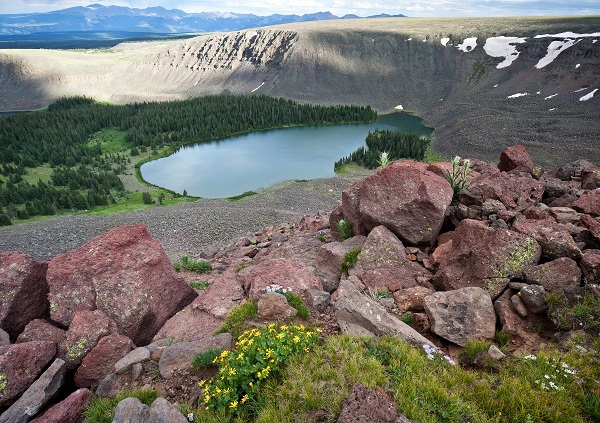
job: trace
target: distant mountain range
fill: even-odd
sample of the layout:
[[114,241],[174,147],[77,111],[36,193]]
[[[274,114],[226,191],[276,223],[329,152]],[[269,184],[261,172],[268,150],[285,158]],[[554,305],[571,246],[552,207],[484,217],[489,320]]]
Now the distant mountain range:
[[[72,35],[80,39],[82,31],[118,33],[157,33],[164,34],[232,31],[288,23],[322,20],[351,19],[360,18],[355,15],[336,16],[329,12],[323,12],[301,15],[287,15],[275,14],[268,16],[259,16],[252,14],[222,13],[216,12],[189,13],[176,9],[168,10],[162,7],[152,7],[141,9],[116,6],[105,6],[98,4],[75,7],[44,13],[14,14],[0,14],[0,37],[5,40],[16,39],[48,39],[50,33],[55,33],[54,38],[67,39]],[[391,15],[383,14],[369,17],[393,17]],[[394,17],[401,17],[405,15],[394,15]]]

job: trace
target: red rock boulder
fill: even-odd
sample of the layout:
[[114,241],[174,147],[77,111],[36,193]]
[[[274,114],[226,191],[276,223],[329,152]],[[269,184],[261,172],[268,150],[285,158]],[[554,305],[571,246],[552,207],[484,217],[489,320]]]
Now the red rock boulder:
[[116,228],[91,240],[78,249],[54,257],[49,264],[47,276],[48,281],[51,319],[67,327],[78,310],[102,310],[116,323],[121,333],[129,337],[138,345],[146,345],[171,316],[194,300],[196,294],[173,269],[172,265],[158,241],[149,233],[144,225],[136,225]]
[[434,284],[438,290],[453,290],[465,287],[480,287],[487,291],[493,299],[503,292],[512,277],[522,277],[524,271],[527,267],[537,264],[541,256],[541,248],[535,239],[506,229],[492,229],[482,222],[468,219],[462,220],[453,233],[451,248],[441,256],[438,270],[433,279]]
[[525,278],[528,283],[540,285],[544,287],[545,291],[558,294],[562,294],[565,287],[578,287],[580,284],[582,273],[576,262],[570,258],[564,257],[526,269],[525,274]]
[[100,310],[81,310],[76,312],[67,331],[63,340],[59,346],[59,357],[65,361],[69,369],[73,369],[79,366],[84,357],[95,347],[100,339],[105,336],[116,333],[117,329],[115,324],[105,313]]
[[315,275],[304,265],[295,261],[284,259],[273,259],[264,261],[255,266],[244,275],[244,285],[249,295],[253,300],[258,301],[265,288],[271,285],[279,285],[285,288],[291,288],[293,292],[300,294],[308,289],[313,289],[324,290],[320,278]]
[[446,179],[427,170],[424,164],[408,161],[393,163],[384,169],[365,179],[360,190],[360,220],[368,231],[382,224],[392,231],[404,242],[410,245],[432,245],[435,241],[443,223],[446,211],[452,200],[453,190]]
[[29,342],[0,347],[0,384],[3,388],[0,391],[0,408],[11,403],[21,395],[37,378],[54,357],[56,353],[56,347],[51,341],[34,341]]
[[48,288],[45,278],[48,262],[37,261],[26,255],[16,252],[1,252],[0,257],[0,328],[6,331],[13,341],[31,320],[42,317],[48,312],[48,303],[47,298]]
[[516,222],[512,227],[512,230],[531,237],[535,239],[541,246],[543,255],[551,259],[563,257],[568,257],[574,259],[580,259],[581,253],[569,231],[562,225],[557,223],[553,220],[533,220],[527,219]]
[[533,174],[534,164],[524,145],[516,145],[505,148],[500,155],[500,161],[498,164],[498,170],[508,172],[513,170]]
[[114,371],[114,364],[136,347],[133,343],[127,336],[116,334],[111,334],[100,339],[97,344],[83,359],[75,374],[74,379],[76,386],[80,388],[97,386],[100,381],[106,376]]
[[20,343],[34,341],[51,341],[57,345],[63,340],[65,332],[66,331],[53,325],[45,320],[40,319],[36,319],[28,323],[24,330],[18,337],[16,343]]
[[585,191],[577,200],[571,203],[571,207],[579,212],[589,214],[595,216],[600,216],[600,188],[595,190],[589,190]]
[[482,177],[461,191],[459,198],[461,203],[468,205],[481,205],[488,199],[500,200],[505,205],[511,208],[517,206],[525,207],[540,202],[543,196],[545,183],[541,181],[528,177],[522,177],[503,172],[497,174],[493,174],[488,177]]
[[582,257],[581,264],[581,268],[583,273],[584,281],[588,284],[600,284],[600,250],[587,250]]
[[71,394],[65,399],[49,409],[41,416],[34,419],[29,423],[76,423],[80,421],[82,414],[91,400],[92,394],[90,390],[86,389],[79,389]]

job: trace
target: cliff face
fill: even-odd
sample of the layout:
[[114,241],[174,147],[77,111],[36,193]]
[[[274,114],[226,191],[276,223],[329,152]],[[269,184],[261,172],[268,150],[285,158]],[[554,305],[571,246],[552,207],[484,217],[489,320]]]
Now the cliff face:
[[61,95],[83,94],[117,103],[154,100],[166,100],[226,92],[238,94],[265,94],[327,104],[348,103],[370,105],[383,112],[388,112],[399,106],[423,116],[427,124],[435,127],[436,146],[442,153],[492,158],[506,145],[522,143],[545,164],[585,157],[594,161],[600,160],[596,144],[600,128],[600,94],[593,91],[600,86],[600,18],[541,19],[537,18],[506,18],[502,19],[377,19],[306,23],[229,33],[208,35],[192,39],[169,42],[124,44],[105,52],[5,51],[0,56],[0,110],[42,107]]

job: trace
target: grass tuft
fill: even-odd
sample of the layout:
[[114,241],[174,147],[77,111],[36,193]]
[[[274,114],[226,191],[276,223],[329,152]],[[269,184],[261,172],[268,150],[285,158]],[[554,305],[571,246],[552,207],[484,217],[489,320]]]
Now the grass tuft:
[[221,354],[221,350],[217,349],[210,349],[195,356],[192,362],[192,366],[196,371],[200,372],[214,365],[214,360]]
[[178,272],[182,270],[193,271],[199,273],[204,273],[208,272],[212,270],[212,265],[208,262],[201,260],[197,261],[193,259],[191,259],[186,255],[182,255],[179,262],[173,264],[174,269]]
[[358,260],[359,254],[360,256],[361,249],[354,249],[346,253],[343,259],[340,264],[343,275],[348,275],[348,271],[353,268],[354,268]]
[[84,419],[84,423],[111,423],[113,420],[115,409],[119,402],[126,398],[133,397],[137,398],[145,405],[150,406],[158,396],[157,391],[152,389],[141,389],[137,390],[126,390],[120,391],[118,395],[114,398],[96,397],[93,398],[83,414]]
[[249,300],[231,309],[228,313],[227,318],[221,327],[215,333],[215,335],[222,333],[231,333],[235,340],[243,332],[249,328],[245,321],[257,315],[258,309],[257,305],[251,300]]
[[488,341],[476,339],[468,340],[463,351],[468,357],[473,358],[479,355],[488,351],[492,343]]
[[336,222],[336,229],[335,233],[340,239],[345,240],[351,238],[355,235],[353,231],[352,226],[348,220],[342,218]]

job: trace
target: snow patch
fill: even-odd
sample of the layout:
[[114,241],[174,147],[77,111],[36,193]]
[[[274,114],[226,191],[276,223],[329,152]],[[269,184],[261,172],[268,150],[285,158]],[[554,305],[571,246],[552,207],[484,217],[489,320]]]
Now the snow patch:
[[592,43],[595,43],[599,40],[594,39],[593,41],[592,39]]
[[471,38],[466,38],[463,42],[457,46],[458,49],[464,52],[469,52],[473,50],[477,45],[477,37],[469,37]]
[[398,105],[393,109],[399,110],[403,110],[403,106],[402,105]]
[[530,94],[526,92],[524,93],[517,93],[509,96],[506,98],[516,98],[529,95]]
[[538,95],[539,95],[542,93],[539,91],[535,93]]
[[493,87],[495,88],[498,87],[499,84],[495,84]]
[[[537,69],[541,69],[554,61],[559,54],[569,48],[581,40],[570,39],[566,39],[561,41],[552,41],[548,47],[548,51],[546,55],[541,59],[539,61],[535,66]],[[539,36],[536,36],[537,39]]]
[[483,48],[488,55],[494,57],[503,57],[506,59],[495,67],[499,69],[507,67],[511,65],[513,61],[517,59],[520,53],[516,48],[515,44],[525,43],[526,37],[512,37],[501,36],[497,37],[491,37],[486,40]]
[[411,41],[412,40],[412,36],[411,38],[406,39],[406,41]]
[[548,111],[553,111],[557,109],[555,108],[550,108],[552,109],[548,109]]
[[256,31],[248,31],[246,34],[247,38],[251,39],[252,38],[258,35],[258,32]]
[[581,65],[580,64],[576,64],[575,67],[576,69],[580,67]]
[[450,40],[450,38],[449,37],[445,37],[441,39],[441,42],[442,46],[446,47],[448,43]]
[[544,98],[544,100],[547,100],[557,96],[559,94],[557,93],[552,95],[551,95]]
[[564,33],[553,34],[549,34],[537,35],[533,38],[577,38],[592,37],[596,37],[600,36],[600,32],[585,34],[580,34],[572,32],[562,32]]
[[266,82],[262,82],[259,86],[252,90],[251,92],[254,92],[261,88],[265,83]]
[[581,88],[572,92],[576,93],[579,92],[584,91],[589,88],[584,88],[586,87],[582,88]]
[[594,90],[584,96],[583,95],[580,99],[579,97],[579,101],[586,101],[592,98],[597,91],[598,91],[598,89],[594,89]]

